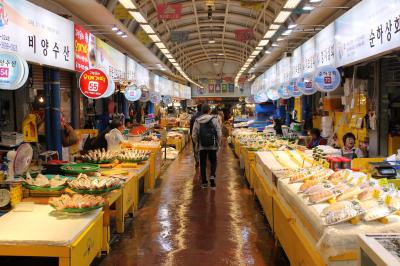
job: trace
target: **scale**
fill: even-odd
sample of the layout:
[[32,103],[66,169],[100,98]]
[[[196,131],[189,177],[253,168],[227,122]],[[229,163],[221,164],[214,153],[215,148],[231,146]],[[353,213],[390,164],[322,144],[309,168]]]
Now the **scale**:
[[16,151],[12,150],[7,153],[8,165],[8,171],[6,180],[0,183],[0,210],[11,210],[11,202],[15,194],[16,196],[22,198],[22,189],[21,184],[23,180],[20,178],[15,178],[15,175],[20,176],[24,175],[28,169],[32,160],[33,152],[31,145],[27,143],[22,143]]
[[372,172],[372,176],[375,178],[380,179],[378,178],[396,179],[397,177],[397,172],[395,168],[389,163],[385,162],[375,163],[371,162],[370,165],[371,165],[373,169]]

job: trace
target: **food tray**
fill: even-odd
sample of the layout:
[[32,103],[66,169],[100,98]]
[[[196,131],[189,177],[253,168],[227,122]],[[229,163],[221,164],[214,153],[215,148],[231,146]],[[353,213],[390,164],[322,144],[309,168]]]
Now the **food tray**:
[[90,160],[83,160],[84,163],[91,164],[108,164],[112,163],[115,159],[112,159],[108,160],[100,160],[96,161]]
[[73,188],[69,188],[73,191],[79,194],[88,194],[95,195],[104,194],[117,189],[121,188],[121,185],[113,187],[104,189],[89,190],[85,190]]
[[[103,204],[101,204],[96,206],[85,208],[66,208],[58,211],[69,213],[85,213],[90,212],[97,209],[101,208],[105,205]],[[55,208],[54,206],[51,207]]]
[[[60,191],[68,187],[66,186],[68,185],[63,186],[53,187],[43,187],[32,185],[30,185],[25,182],[24,181],[23,186],[31,190],[41,191],[43,192]],[[44,175],[46,177],[50,180],[51,179],[57,175],[50,174]],[[72,179],[73,177],[68,176],[58,175],[62,178]]]
[[129,160],[127,160],[117,159],[122,162],[134,163],[138,163],[143,162],[148,160],[150,158],[146,158],[144,159]]
[[100,166],[96,164],[83,163],[80,163],[76,164],[70,164],[62,166],[61,169],[62,170],[66,173],[69,174],[75,174],[86,173],[95,172],[100,169]]

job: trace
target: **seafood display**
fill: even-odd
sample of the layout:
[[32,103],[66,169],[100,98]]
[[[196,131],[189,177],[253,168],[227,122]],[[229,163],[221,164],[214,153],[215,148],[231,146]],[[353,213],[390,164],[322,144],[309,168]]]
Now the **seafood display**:
[[340,223],[346,221],[350,220],[362,214],[362,209],[357,209],[353,207],[349,207],[347,208],[340,208],[336,210],[326,213],[325,219],[324,221],[326,225],[331,225]]
[[397,211],[398,210],[394,208],[383,204],[376,207],[372,208],[366,212],[363,218],[366,221],[371,221],[379,219],[387,216]]
[[107,177],[90,177],[85,174],[79,174],[77,178],[69,182],[68,183],[69,187],[74,190],[79,192],[80,191],[87,191],[88,193],[93,192],[102,192],[111,190],[117,188],[121,185],[121,182],[119,178]]
[[25,182],[27,184],[34,187],[49,188],[53,188],[62,187],[67,185],[68,178],[63,178],[58,175],[53,176],[49,180],[49,178],[41,174],[38,174],[36,178],[32,178],[29,172],[27,172]]
[[[93,209],[102,207],[104,204],[104,200],[101,196],[85,195],[75,194],[71,196],[67,194],[64,194],[60,197],[54,198],[50,198],[49,203],[51,205],[58,210],[61,210],[66,211],[71,210],[73,213],[72,209],[81,209],[86,210],[88,211]],[[77,210],[76,212],[83,212],[78,210]]]
[[85,155],[82,156],[82,160],[85,162],[92,163],[108,163],[114,160],[116,156],[115,152],[107,151],[103,148],[104,149],[91,150]]
[[149,151],[141,150],[137,150],[133,149],[135,150],[122,150],[118,155],[118,160],[119,160],[123,162],[139,162],[147,160],[149,157],[150,153]]

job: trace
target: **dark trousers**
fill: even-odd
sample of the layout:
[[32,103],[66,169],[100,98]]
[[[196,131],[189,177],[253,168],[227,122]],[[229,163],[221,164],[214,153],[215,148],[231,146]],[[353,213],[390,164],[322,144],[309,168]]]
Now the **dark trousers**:
[[212,175],[215,179],[216,174],[217,162],[217,150],[201,150],[200,153],[200,170],[202,181],[203,183],[207,182],[207,176],[206,172],[207,168],[207,158],[209,159],[211,166],[211,177]]

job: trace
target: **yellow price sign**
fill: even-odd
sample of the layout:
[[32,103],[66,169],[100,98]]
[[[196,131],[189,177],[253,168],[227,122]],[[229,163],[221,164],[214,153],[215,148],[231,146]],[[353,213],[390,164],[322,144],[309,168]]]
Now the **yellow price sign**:
[[378,183],[381,187],[386,186],[389,184],[387,178],[380,178],[382,179],[378,179]]
[[385,204],[390,205],[392,201],[392,196],[390,195],[386,195],[385,199],[384,200]]
[[373,197],[375,198],[379,198],[381,194],[381,191],[376,189],[373,191]]

